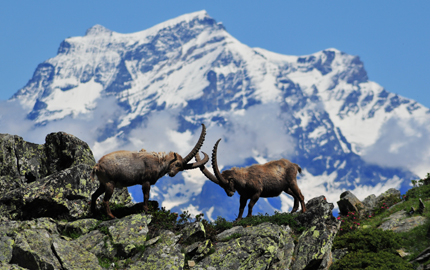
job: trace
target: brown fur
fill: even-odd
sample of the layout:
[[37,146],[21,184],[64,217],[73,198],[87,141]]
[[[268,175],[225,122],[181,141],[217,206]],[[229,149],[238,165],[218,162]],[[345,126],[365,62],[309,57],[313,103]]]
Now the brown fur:
[[[240,205],[239,214],[236,220],[242,219],[243,212],[247,202],[249,200],[247,217],[252,216],[252,208],[260,197],[278,197],[283,191],[294,197],[294,205],[292,213],[297,211],[300,202],[302,208],[302,212],[306,212],[304,198],[298,186],[296,177],[297,173],[302,171],[298,164],[293,163],[286,159],[275,160],[264,164],[255,164],[248,167],[225,170],[221,173],[219,172],[216,159],[216,153],[218,144],[220,140],[218,140],[214,147],[212,157],[212,164],[215,175],[211,173],[203,166],[200,167],[205,176],[222,187],[226,192],[228,196],[233,196],[236,191],[240,194]],[[196,160],[198,161],[200,158],[197,153]]]
[[95,212],[96,201],[99,196],[105,193],[103,201],[107,213],[111,218],[115,218],[112,214],[109,207],[109,200],[114,192],[114,188],[129,187],[137,184],[142,185],[142,191],[144,195],[144,211],[148,212],[148,203],[150,190],[150,186],[155,184],[157,180],[167,174],[172,177],[181,171],[188,169],[194,169],[208,161],[208,157],[205,153],[205,159],[201,162],[197,162],[193,164],[188,163],[193,156],[198,152],[202,145],[206,134],[204,125],[198,142],[191,152],[184,158],[178,154],[173,152],[166,153],[162,152],[148,152],[143,149],[138,152],[127,151],[123,150],[110,153],[102,157],[99,161],[93,168],[91,175],[92,180],[96,177],[100,183],[99,187],[92,196],[91,203],[91,211]]

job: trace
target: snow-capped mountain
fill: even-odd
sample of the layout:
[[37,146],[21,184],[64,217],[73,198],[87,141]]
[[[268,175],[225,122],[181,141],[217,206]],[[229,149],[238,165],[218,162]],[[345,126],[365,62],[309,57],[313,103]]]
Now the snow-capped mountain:
[[[303,174],[298,181],[305,199],[324,194],[330,202],[338,201],[340,193],[346,189],[352,190],[358,197],[384,191],[391,187],[405,190],[412,180],[427,172],[426,163],[429,159],[429,144],[424,141],[429,132],[429,110],[416,102],[389,92],[376,83],[369,80],[363,64],[359,58],[331,48],[306,56],[291,56],[278,54],[259,48],[251,48],[237,40],[203,10],[178,17],[137,33],[123,34],[111,31],[100,25],[94,26],[87,31],[85,36],[68,38],[62,42],[56,56],[40,64],[29,82],[10,99],[19,102],[36,130],[47,126],[59,127],[87,141],[91,145],[97,159],[106,153],[123,148],[137,150],[144,148],[150,151],[175,151],[186,154],[197,141],[203,122],[207,127],[207,136],[202,150],[209,153],[218,138],[223,138],[218,149],[218,164],[224,168],[261,163],[284,157],[302,166]],[[151,189],[151,197],[174,211],[188,210],[194,213],[203,212],[210,220],[220,216],[233,220],[238,213],[239,196],[227,197],[223,189],[206,179],[199,170],[185,171],[173,178],[165,176]],[[288,211],[294,201],[284,193],[278,198],[260,199],[254,208],[254,212]],[[141,202],[142,196],[140,186],[130,188],[135,199]]]

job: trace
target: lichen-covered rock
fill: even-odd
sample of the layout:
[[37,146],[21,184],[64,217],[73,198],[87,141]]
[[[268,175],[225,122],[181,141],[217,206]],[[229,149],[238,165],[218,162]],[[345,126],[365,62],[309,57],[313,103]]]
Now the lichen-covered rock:
[[0,222],[0,237],[5,236],[9,236],[13,235],[16,231],[18,231],[20,225],[19,221],[11,220],[5,220]]
[[331,248],[335,237],[340,227],[340,223],[332,214],[333,204],[327,202],[324,196],[320,196],[312,199],[306,204],[307,212],[299,215],[297,219],[306,229],[299,238],[297,246],[294,253],[295,260],[291,268],[292,269],[303,269],[309,267],[309,269],[328,269],[331,265]]
[[224,231],[218,234],[216,237],[218,241],[223,241],[228,238],[232,236],[234,234],[239,235],[237,234],[243,235],[244,233],[244,228],[241,226],[236,226]]
[[73,241],[64,240],[59,237],[54,237],[52,247],[61,264],[61,269],[67,270],[82,269],[102,269],[99,264],[98,259],[95,255],[89,252]]
[[0,262],[3,263],[8,263],[11,261],[12,257],[12,253],[13,249],[14,241],[13,239],[7,236],[2,236],[4,237],[0,237]]
[[286,269],[291,261],[294,248],[294,244],[292,238],[285,228],[269,223],[264,223],[253,227],[245,228],[239,230],[235,229],[235,234],[239,237],[231,239],[227,242],[221,242],[217,243],[214,252],[201,260],[196,267],[199,269],[268,269],[270,265],[274,269]]
[[9,264],[0,262],[0,270],[25,270],[28,268],[23,268],[17,265],[13,264]]
[[181,235],[176,235],[172,232],[164,230],[160,232],[160,236],[158,240],[154,245],[148,246],[139,258],[137,258],[137,262],[129,266],[129,269],[145,269],[149,270],[170,269],[183,269],[185,256],[181,251],[181,246],[177,244],[180,239]]
[[[26,185],[25,189],[16,189],[6,193],[0,199],[0,213],[12,219],[27,219],[41,217],[48,217],[71,220],[72,219],[82,218],[91,215],[89,201],[92,194],[98,187],[98,182],[89,180],[92,168],[84,163],[71,168],[66,169],[39,180]],[[121,204],[130,204],[131,198],[126,188],[124,188],[115,193],[111,202]]]
[[48,173],[52,174],[68,168],[76,166],[80,164],[85,164],[91,167],[95,165],[95,160],[93,156],[92,152],[87,143],[70,134],[63,132],[55,132],[47,135],[45,141],[44,147],[47,159],[47,165]]
[[200,222],[196,222],[188,224],[181,230],[182,236],[182,237],[181,241],[185,243],[190,242],[194,242],[205,238],[206,234],[203,223],[199,221]]
[[[87,144],[74,136],[63,132],[47,134],[45,145],[39,145],[25,141],[20,137],[7,134],[0,134],[0,215],[8,219],[29,219],[41,217],[50,217],[72,219],[81,218],[88,214],[88,202],[92,193],[98,186],[97,181],[89,181],[91,171],[95,161],[91,151]],[[122,196],[119,200],[125,204],[127,199]]]
[[145,244],[146,239],[148,231],[148,225],[151,220],[151,216],[142,214],[137,214],[129,216],[120,219],[102,223],[98,226],[101,227],[106,226],[112,239],[112,243],[117,247],[119,252],[125,256],[132,254],[138,246],[141,246]]
[[428,220],[428,218],[422,216],[410,217],[406,211],[402,210],[400,211],[395,213],[384,219],[385,221],[377,228],[384,230],[391,230],[394,232],[407,232],[418,226],[424,225]]
[[43,146],[24,141],[20,136],[5,134],[0,134],[0,194],[12,189],[19,188],[24,184],[32,182],[47,175],[47,170],[45,165],[46,161],[46,156],[43,150]]
[[78,218],[87,215],[89,208],[88,203],[88,199],[92,191],[97,188],[96,183],[87,183],[91,169],[88,165],[82,164],[77,166],[67,169],[26,185],[26,188],[12,190],[0,198],[0,202],[4,202],[8,205],[15,205],[7,209],[2,209],[4,213],[16,219],[28,219],[40,217],[65,218],[66,219]]
[[95,219],[82,219],[71,222],[69,222],[66,224],[63,232],[69,234],[73,233],[81,235],[85,234],[94,229],[98,225],[99,221]]
[[359,211],[364,209],[365,208],[362,202],[353,194],[349,191],[345,191],[340,195],[340,199],[337,203],[339,208],[339,210],[342,215],[347,215],[349,211],[350,212],[359,212]]
[[23,221],[19,222],[19,230],[30,229],[45,229],[48,233],[53,234],[59,234],[57,225],[56,221],[51,218],[47,218],[43,217],[42,218],[38,218],[33,220]]
[[339,249],[333,250],[332,254],[333,260],[333,262],[337,262],[335,261],[342,259],[347,253],[348,255],[348,248],[341,248],[343,249]]
[[376,206],[377,202],[376,197],[374,194],[370,194],[372,195],[367,196],[362,202],[364,206],[364,210],[366,214],[371,214]]
[[111,240],[109,236],[103,233],[98,230],[95,230],[81,236],[74,241],[79,244],[79,245],[95,255],[100,258],[107,258],[112,259],[117,256],[118,253],[116,249],[113,245]]
[[15,240],[15,244],[13,248],[13,255],[11,261],[12,264],[16,264],[22,267],[30,269],[60,269],[61,265],[53,252],[51,248],[52,244],[52,238],[46,230],[42,229],[28,229],[16,234]]
[[213,248],[213,244],[212,244],[211,240],[207,239],[207,240],[201,242],[197,242],[186,248],[186,254],[190,257],[193,262],[199,261],[209,254]]
[[394,188],[391,188],[389,189],[383,193],[376,197],[376,204],[382,201],[387,197],[392,196],[396,196],[394,197],[400,198],[401,192],[398,190]]
[[23,188],[24,185],[45,177],[49,175],[80,164],[95,165],[95,161],[91,150],[87,144],[74,136],[63,132],[48,134],[45,140],[45,144],[40,145],[24,141],[20,136],[5,134],[0,134],[0,193],[14,189]]

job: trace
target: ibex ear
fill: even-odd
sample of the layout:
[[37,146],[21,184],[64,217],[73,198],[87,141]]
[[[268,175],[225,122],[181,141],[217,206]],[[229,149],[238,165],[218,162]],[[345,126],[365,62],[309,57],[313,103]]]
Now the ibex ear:
[[174,151],[173,156],[175,157],[169,162],[169,166],[174,162],[177,160],[178,160],[177,155]]

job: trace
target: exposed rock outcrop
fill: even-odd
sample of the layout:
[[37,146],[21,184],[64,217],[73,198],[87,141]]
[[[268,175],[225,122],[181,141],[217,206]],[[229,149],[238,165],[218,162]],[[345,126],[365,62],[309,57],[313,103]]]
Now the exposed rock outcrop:
[[[95,162],[92,152],[87,144],[74,136],[63,132],[47,134],[45,145],[40,145],[24,141],[21,137],[7,134],[0,134],[0,215],[8,219],[25,220],[41,217],[48,217],[71,220],[84,217],[88,214],[88,203],[90,196],[98,186],[98,181],[91,181],[89,175]],[[131,198],[126,188],[116,191],[112,202],[119,204],[131,204]]]
[[[308,266],[316,267],[313,269],[328,269],[331,264],[331,245],[340,223],[331,215],[332,204],[327,203],[321,196],[310,201],[307,205],[310,212],[302,219],[305,230],[296,241],[290,226],[283,226],[267,223],[245,228],[238,226],[219,234],[215,242],[205,238],[204,227],[201,222],[190,223],[178,234],[165,230],[161,231],[158,236],[147,240],[148,225],[151,221],[151,215],[135,214],[118,219],[103,222],[89,218],[67,222],[55,220],[51,218],[37,218],[30,221],[19,221],[5,220],[0,223],[0,261],[2,265],[14,265],[29,269],[101,269],[98,259],[114,261],[118,258],[125,258],[118,262],[119,266],[128,269],[183,269],[190,261],[199,269],[303,269]],[[303,214],[297,214],[298,218]]]
[[358,212],[364,209],[364,205],[354,194],[349,191],[345,191],[340,195],[340,199],[337,203],[339,207],[339,212],[343,215],[347,215],[349,211],[350,212]]
[[47,135],[45,144],[41,145],[25,142],[21,137],[4,134],[0,135],[1,178],[0,213],[0,268],[13,269],[100,269],[114,260],[118,267],[129,269],[182,269],[191,265],[198,269],[229,269],[241,267],[252,269],[302,269],[308,266],[317,267],[314,269],[328,269],[331,263],[331,245],[340,223],[332,216],[333,204],[326,202],[325,197],[321,196],[310,200],[307,205],[308,212],[294,214],[297,220],[304,229],[302,234],[297,236],[289,226],[267,223],[245,228],[239,226],[223,232],[214,240],[207,239],[205,228],[200,221],[186,224],[179,234],[166,230],[160,231],[157,236],[148,240],[148,225],[152,220],[152,216],[142,214],[140,204],[132,204],[127,189],[117,190],[111,203],[121,204],[120,219],[104,221],[98,219],[99,215],[90,213],[88,204],[91,195],[98,186],[97,181],[91,181],[89,175],[95,162],[91,151],[86,143],[71,135],[61,132]]

